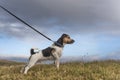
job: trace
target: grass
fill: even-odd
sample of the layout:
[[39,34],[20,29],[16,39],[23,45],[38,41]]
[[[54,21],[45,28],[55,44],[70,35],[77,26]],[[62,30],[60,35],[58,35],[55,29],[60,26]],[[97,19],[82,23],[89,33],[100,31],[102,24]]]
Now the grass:
[[[5,63],[4,61],[0,61],[0,80],[120,80],[120,61],[112,61],[108,60],[110,61],[97,61],[85,63],[81,62],[77,62],[63,63],[60,65],[60,70],[58,71],[53,64],[48,65],[46,64],[40,64],[35,66],[29,70],[27,75],[22,74],[20,73],[20,69],[22,68],[24,64],[22,63],[10,62],[5,61]],[[2,64],[4,63],[4,65]]]

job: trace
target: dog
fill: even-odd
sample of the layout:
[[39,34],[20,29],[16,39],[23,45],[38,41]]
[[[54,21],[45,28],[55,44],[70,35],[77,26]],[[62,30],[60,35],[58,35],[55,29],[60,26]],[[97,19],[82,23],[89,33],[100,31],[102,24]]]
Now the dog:
[[30,56],[28,64],[23,68],[22,67],[21,73],[27,74],[28,70],[35,65],[35,64],[39,59],[39,61],[46,60],[54,60],[54,62],[58,70],[59,70],[60,60],[61,55],[62,57],[62,52],[65,45],[67,44],[71,44],[75,42],[73,39],[72,40],[68,34],[62,34],[62,35],[56,42],[52,44],[53,45],[47,48],[42,50],[35,49],[37,48],[32,48],[30,54],[31,52],[31,56]]

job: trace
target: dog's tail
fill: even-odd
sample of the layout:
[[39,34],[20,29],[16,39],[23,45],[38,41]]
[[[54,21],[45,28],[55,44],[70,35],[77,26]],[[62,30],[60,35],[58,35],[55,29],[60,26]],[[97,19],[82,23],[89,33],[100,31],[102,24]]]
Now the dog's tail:
[[30,51],[31,56],[30,57],[29,56],[29,61],[31,57],[33,55],[37,53],[39,53],[39,52],[38,48],[31,48]]
[[33,48],[30,49],[30,53],[31,55],[35,54],[35,53]]
[[30,51],[31,56],[32,55],[38,53],[39,52],[38,48],[31,48]]

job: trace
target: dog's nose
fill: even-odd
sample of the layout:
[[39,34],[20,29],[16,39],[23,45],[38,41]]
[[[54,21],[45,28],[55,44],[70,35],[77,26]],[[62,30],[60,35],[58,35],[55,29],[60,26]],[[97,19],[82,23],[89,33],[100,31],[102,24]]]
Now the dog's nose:
[[72,43],[76,42],[74,41],[76,40],[72,40]]

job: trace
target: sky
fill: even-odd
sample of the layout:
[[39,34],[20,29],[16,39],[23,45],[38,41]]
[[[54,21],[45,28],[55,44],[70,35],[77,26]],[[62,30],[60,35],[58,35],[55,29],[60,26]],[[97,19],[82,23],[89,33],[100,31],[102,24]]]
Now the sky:
[[[75,41],[75,43],[70,45],[66,45],[63,52],[63,56],[71,56],[73,57],[86,56],[86,58],[99,60],[100,59],[120,59],[120,4],[120,0],[0,0],[0,4],[9,10],[17,16],[24,20],[38,30],[47,36],[56,41],[63,33],[69,34]],[[53,43],[48,40],[34,31],[29,28],[21,22],[10,15],[2,9],[0,7],[0,56],[3,57],[10,57],[14,56],[23,57],[28,57],[30,54],[29,50],[31,49],[29,48],[36,47],[40,49],[40,50],[45,48],[51,45]]]

